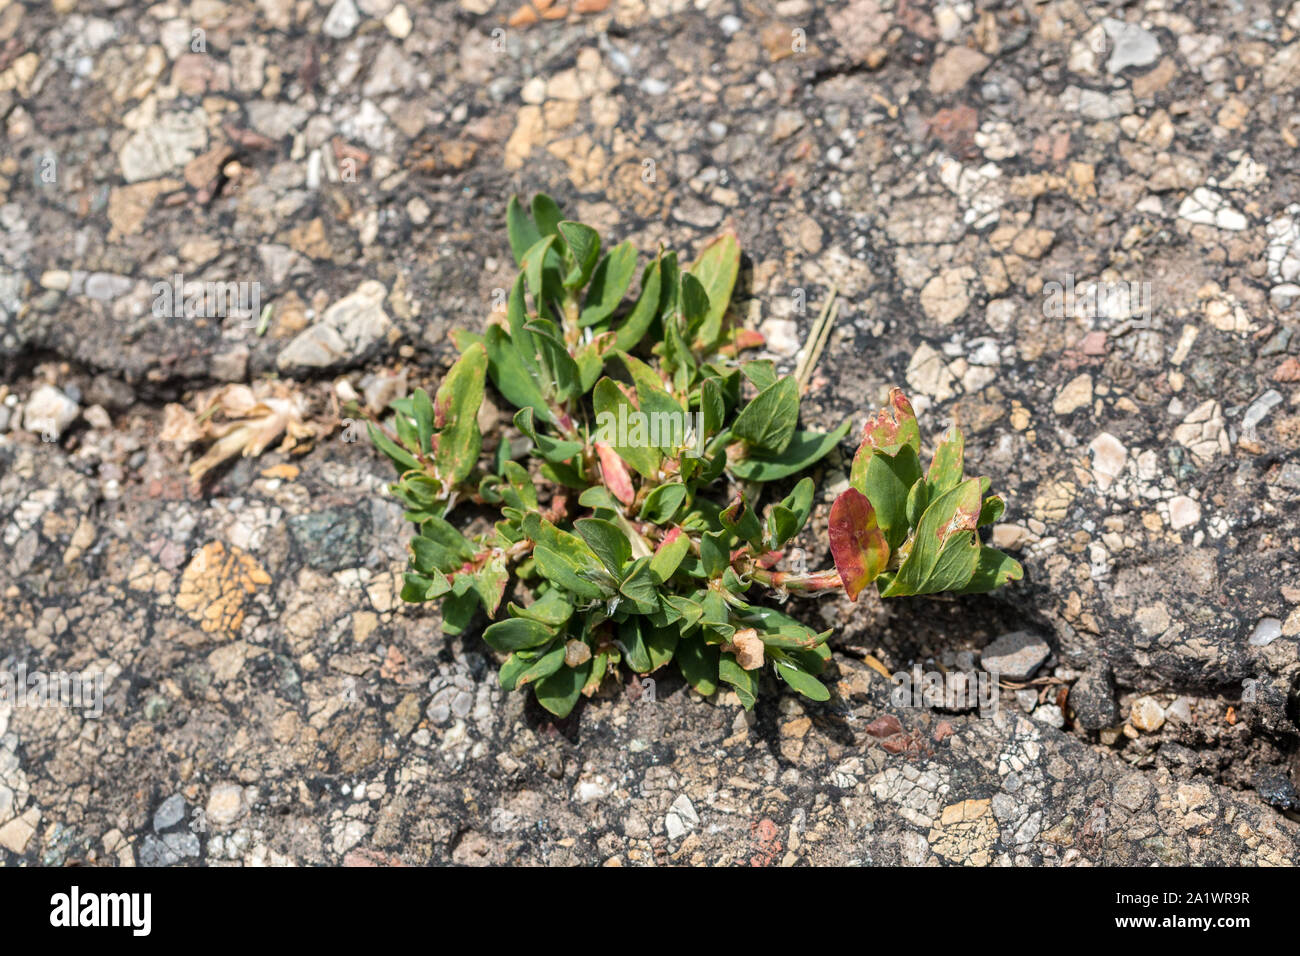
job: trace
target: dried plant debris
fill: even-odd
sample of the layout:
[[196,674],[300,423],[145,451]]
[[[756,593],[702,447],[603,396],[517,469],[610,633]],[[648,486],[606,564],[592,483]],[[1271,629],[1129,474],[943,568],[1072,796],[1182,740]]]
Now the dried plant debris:
[[211,442],[204,454],[190,465],[189,474],[193,486],[197,489],[214,469],[235,456],[254,457],[260,455],[282,436],[278,451],[288,452],[303,446],[318,434],[318,426],[307,421],[308,404],[304,395],[292,385],[272,380],[249,386],[234,384],[199,393],[195,398],[193,411],[180,404],[167,404],[161,439],[176,443],[183,448]]

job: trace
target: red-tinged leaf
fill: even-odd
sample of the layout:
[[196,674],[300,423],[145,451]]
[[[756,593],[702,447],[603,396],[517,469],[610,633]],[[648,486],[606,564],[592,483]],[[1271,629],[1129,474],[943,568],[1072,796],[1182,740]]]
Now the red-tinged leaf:
[[624,505],[631,505],[636,497],[628,470],[620,457],[610,446],[602,442],[596,442],[596,449],[599,457],[603,481],[609,491]]
[[873,417],[868,419],[863,432],[862,447],[876,450],[894,456],[903,445],[911,445],[914,451],[919,453],[920,447],[919,427],[913,409],[901,390],[895,386],[890,392],[888,405]]
[[868,724],[865,729],[869,735],[879,738],[885,738],[897,734],[903,733],[904,729],[897,716],[887,714],[880,717]]
[[835,565],[849,598],[855,601],[859,593],[886,568],[889,557],[889,546],[882,531],[877,526],[874,509],[865,495],[853,488],[849,488],[838,497],[832,506],[829,521],[829,541]]
[[670,546],[680,537],[683,532],[680,526],[673,526],[662,538],[656,550],[656,554],[660,553]]

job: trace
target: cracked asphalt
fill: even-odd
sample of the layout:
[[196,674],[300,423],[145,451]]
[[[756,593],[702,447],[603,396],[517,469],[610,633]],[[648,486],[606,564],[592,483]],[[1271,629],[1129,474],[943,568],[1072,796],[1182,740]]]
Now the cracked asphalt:
[[[1300,3],[848,0],[533,0],[168,0],[0,2],[0,675],[80,675],[102,686],[101,707],[0,702],[0,864],[168,865],[534,863],[546,864],[1292,865],[1300,852],[1300,521]],[[896,383],[908,390],[928,437],[957,422],[967,434],[967,470],[988,475],[1009,506],[992,539],[1025,563],[1026,580],[987,598],[790,602],[809,624],[835,627],[831,701],[819,705],[772,687],[749,715],[730,692],[703,699],[677,680],[611,683],[562,723],[496,683],[496,662],[476,634],[443,636],[436,609],[398,601],[406,538],[387,465],[337,409],[350,393],[375,404],[438,380],[454,354],[450,329],[481,328],[513,274],[502,222],[509,194],[541,191],[612,239],[691,249],[731,227],[746,253],[735,309],[788,373],[832,290],[841,309],[802,406],[805,423],[861,422]],[[215,387],[276,383],[296,394],[313,437],[293,449],[237,459],[196,493],[186,469],[203,451],[161,438],[169,416]],[[997,714],[899,706],[886,673],[975,668],[991,641],[1026,631],[1030,673],[999,691]],[[226,316],[155,307],[174,276],[255,290],[257,308]],[[820,471],[817,527],[847,476],[849,444]],[[810,567],[829,563],[815,530],[802,541]]]

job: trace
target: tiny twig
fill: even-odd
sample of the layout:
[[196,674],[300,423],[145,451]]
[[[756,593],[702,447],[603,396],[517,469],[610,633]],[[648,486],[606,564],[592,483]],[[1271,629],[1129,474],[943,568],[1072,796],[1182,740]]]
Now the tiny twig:
[[804,346],[803,355],[795,374],[800,396],[806,392],[813,371],[828,340],[830,331],[833,326],[838,313],[837,286],[832,284],[828,296]]

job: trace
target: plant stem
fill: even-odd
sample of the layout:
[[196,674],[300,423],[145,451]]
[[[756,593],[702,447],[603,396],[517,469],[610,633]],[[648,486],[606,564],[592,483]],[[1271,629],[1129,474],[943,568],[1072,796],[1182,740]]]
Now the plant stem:
[[746,571],[753,581],[773,589],[799,593],[813,593],[844,588],[837,569],[832,568],[816,572],[800,574],[767,570],[756,567],[752,567]]

